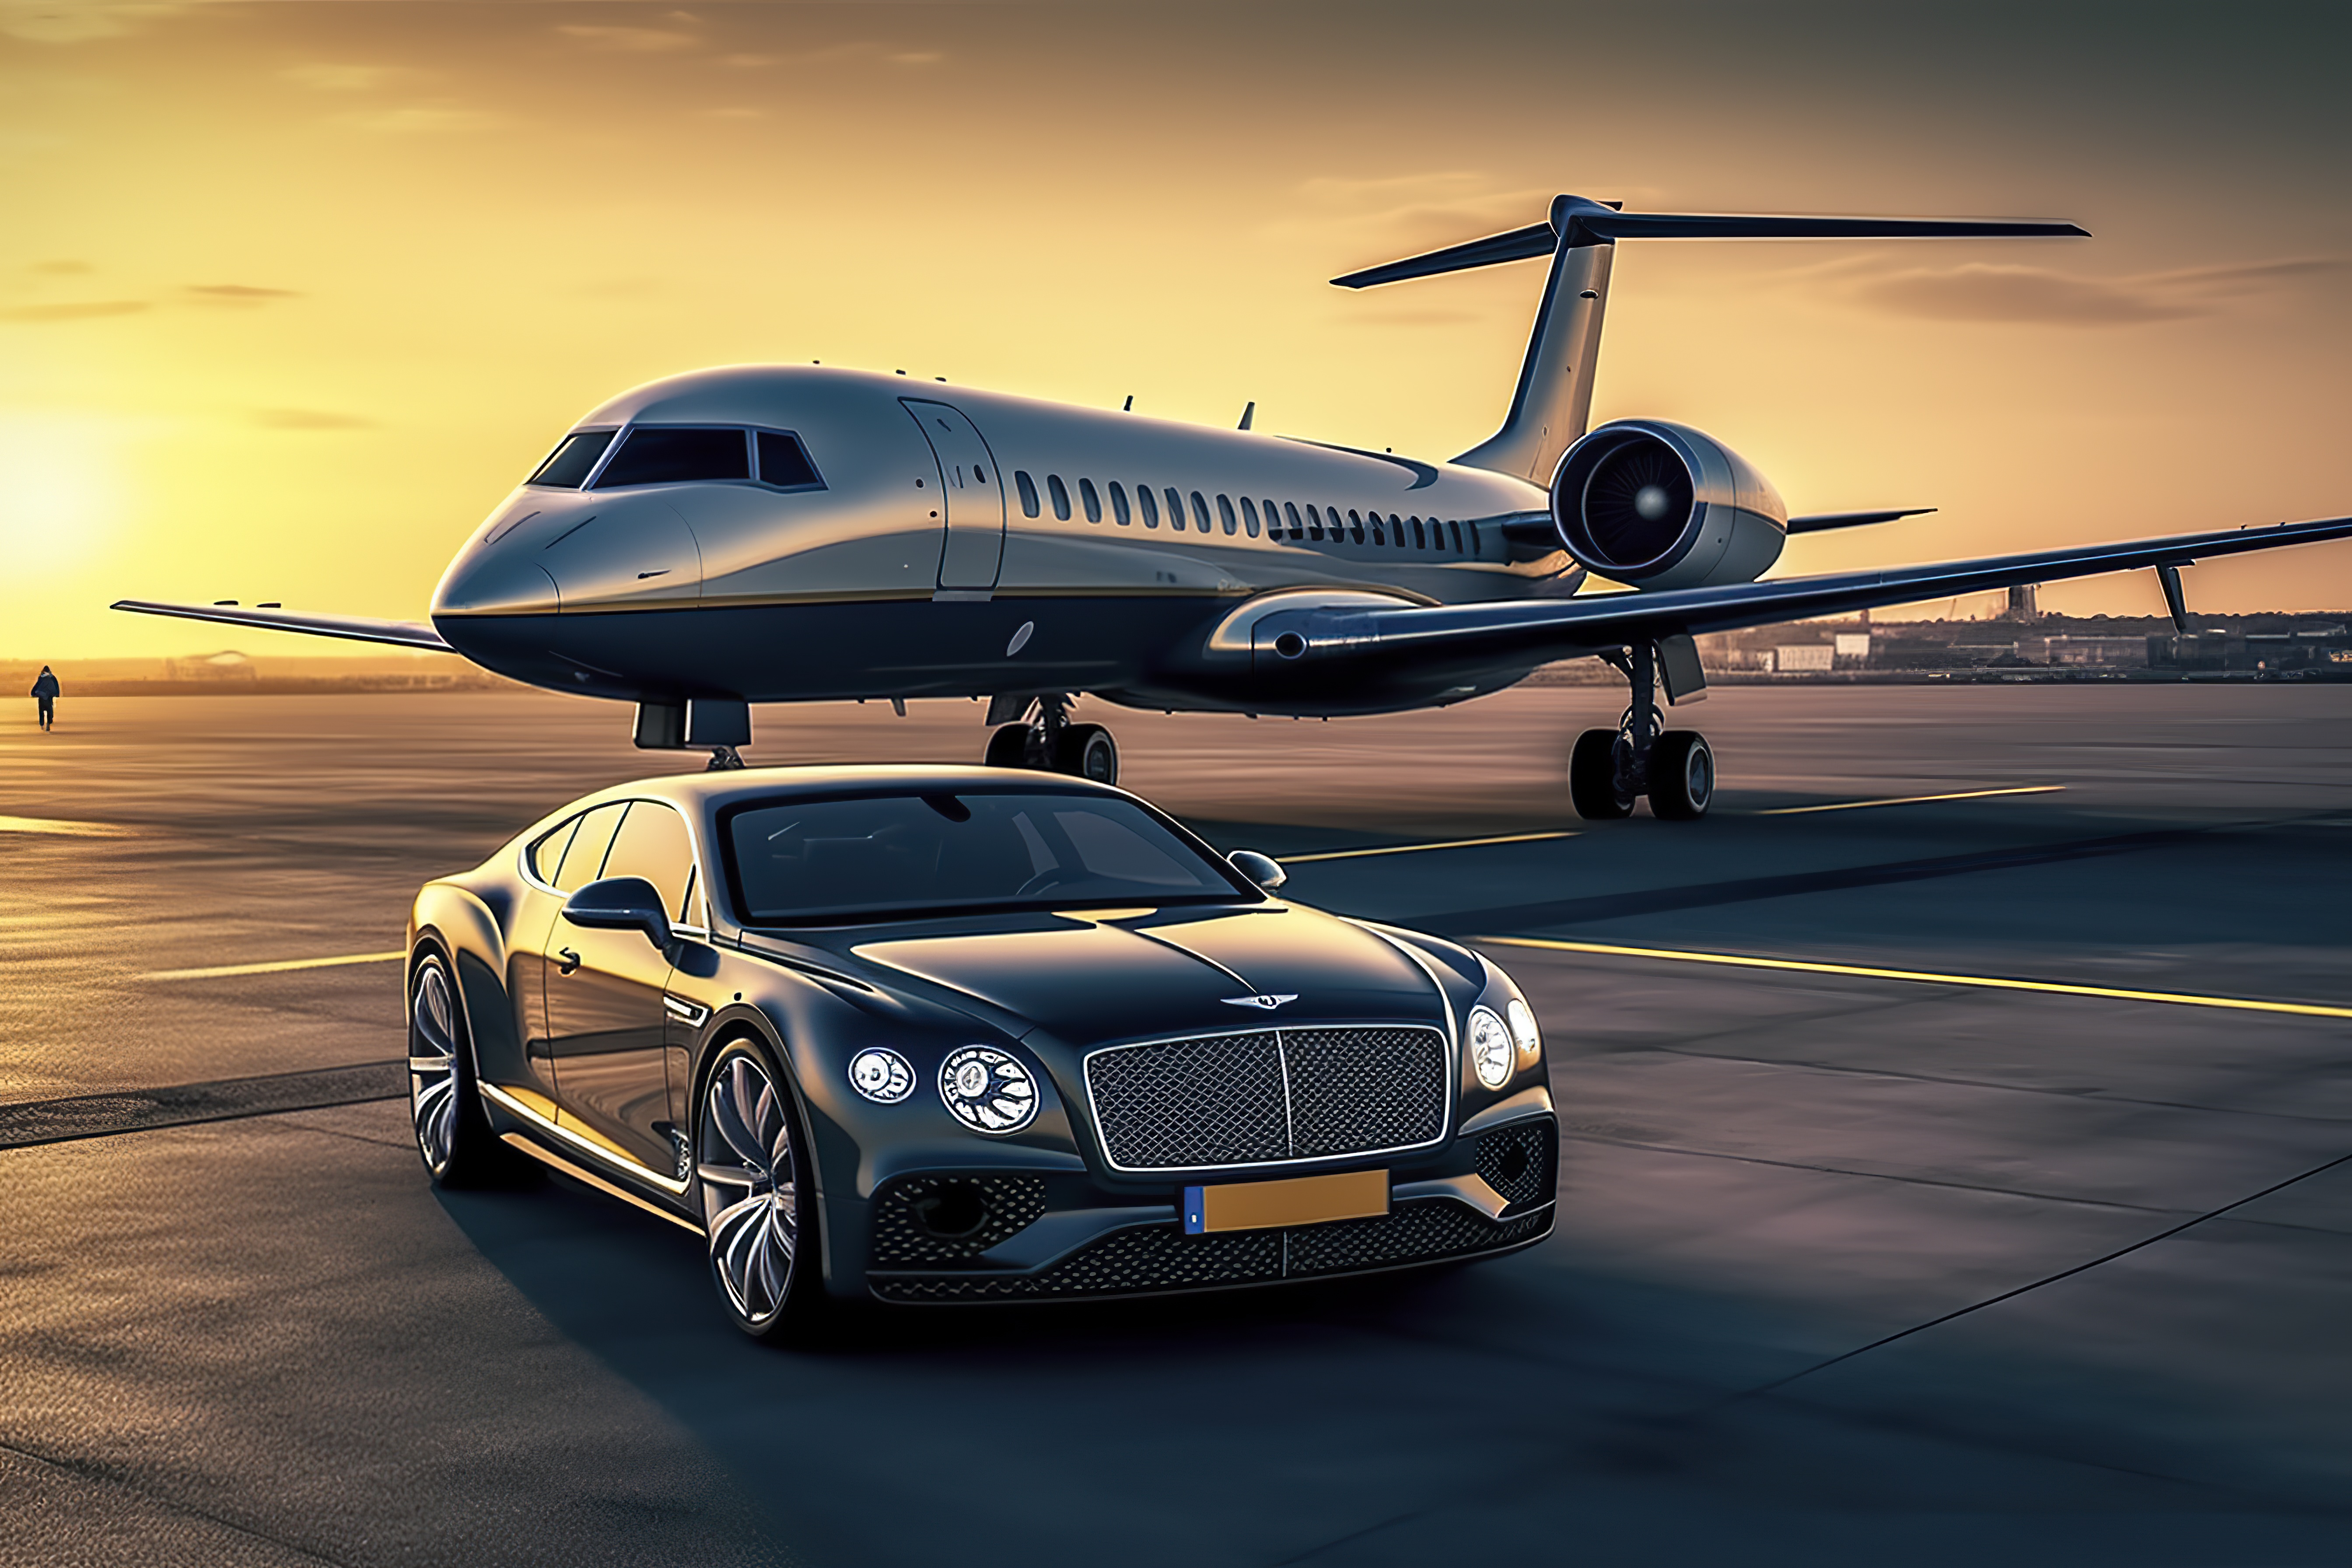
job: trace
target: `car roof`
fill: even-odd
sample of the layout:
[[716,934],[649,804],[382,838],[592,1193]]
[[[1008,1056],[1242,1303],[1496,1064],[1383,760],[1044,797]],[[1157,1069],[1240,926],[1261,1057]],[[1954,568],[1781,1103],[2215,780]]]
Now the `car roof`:
[[804,797],[870,791],[877,794],[933,793],[979,789],[1031,789],[1123,797],[1127,792],[1070,775],[968,765],[897,764],[747,768],[708,773],[664,774],[612,785],[568,804],[562,810],[604,801],[647,797],[667,799],[699,814],[748,800]]

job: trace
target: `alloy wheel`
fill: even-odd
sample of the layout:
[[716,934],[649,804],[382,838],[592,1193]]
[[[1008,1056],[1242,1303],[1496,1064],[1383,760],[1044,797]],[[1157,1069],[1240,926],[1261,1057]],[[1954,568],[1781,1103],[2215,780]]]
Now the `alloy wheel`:
[[757,1332],[772,1324],[790,1299],[800,1235],[798,1163],[789,1102],[758,1055],[747,1045],[724,1057],[705,1089],[699,1125],[698,1183],[714,1274],[741,1325]]

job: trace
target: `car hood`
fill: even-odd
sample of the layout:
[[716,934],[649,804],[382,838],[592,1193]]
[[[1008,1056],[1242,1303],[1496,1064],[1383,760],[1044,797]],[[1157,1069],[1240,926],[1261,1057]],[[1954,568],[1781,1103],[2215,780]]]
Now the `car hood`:
[[849,950],[865,966],[954,992],[1012,1014],[1072,1045],[1199,1030],[1223,1030],[1260,1024],[1440,1018],[1444,1004],[1428,973],[1391,942],[1342,920],[1295,906],[1274,904],[1248,908],[1138,912],[1092,911],[1043,916],[1018,928],[861,942]]

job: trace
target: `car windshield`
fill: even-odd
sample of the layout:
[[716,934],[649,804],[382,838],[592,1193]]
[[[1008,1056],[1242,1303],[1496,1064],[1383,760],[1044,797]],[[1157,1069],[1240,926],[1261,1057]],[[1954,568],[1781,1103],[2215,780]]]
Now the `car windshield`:
[[745,922],[757,926],[826,923],[961,910],[1226,901],[1254,897],[1254,890],[1136,805],[1116,797],[1075,793],[965,791],[837,799],[756,802],[732,808],[723,819],[728,868]]

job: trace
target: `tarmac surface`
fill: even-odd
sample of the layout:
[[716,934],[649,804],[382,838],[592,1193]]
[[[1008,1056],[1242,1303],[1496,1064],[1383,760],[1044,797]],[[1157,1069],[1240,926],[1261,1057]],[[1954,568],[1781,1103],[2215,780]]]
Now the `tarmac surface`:
[[[1698,710],[1727,778],[1707,822],[1580,824],[1566,807],[1560,764],[1574,730],[1615,718],[1607,689],[1533,688],[1440,713],[1322,724],[1113,713],[1128,784],[1232,847],[1285,855],[1300,900],[1477,939],[1526,985],[1545,1025],[1565,1133],[1559,1233],[1529,1253],[1447,1273],[1168,1302],[874,1312],[815,1351],[747,1342],[717,1312],[695,1237],[559,1180],[518,1192],[436,1194],[406,1132],[397,949],[413,890],[580,792],[697,761],[632,751],[623,710],[539,694],[65,700],[54,736],[12,713],[0,753],[0,1563],[1079,1564],[1538,1563],[2335,1564],[2352,1561],[2352,686],[1718,690]],[[974,706],[761,710],[753,761],[975,759],[985,735]]]

